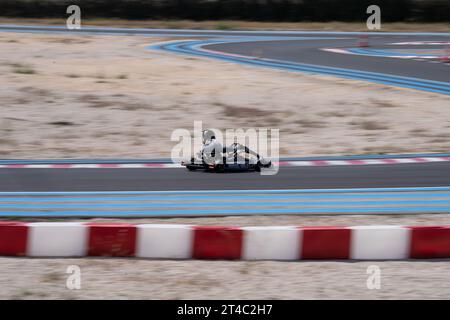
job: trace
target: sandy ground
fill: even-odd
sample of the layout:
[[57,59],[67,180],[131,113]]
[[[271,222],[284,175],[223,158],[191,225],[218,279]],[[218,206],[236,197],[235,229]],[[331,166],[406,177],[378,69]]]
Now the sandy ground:
[[[384,225],[450,225],[450,214],[430,214],[392,215],[319,215],[276,215],[276,217],[272,215],[226,216],[228,217],[207,217],[153,218],[140,218],[120,219],[108,218],[70,219],[70,221],[90,222],[94,222],[98,223],[103,222],[133,223],[140,224],[144,223],[161,224],[213,225],[237,226],[241,227],[250,226],[331,226]],[[50,221],[68,221],[67,219],[45,218],[28,218],[25,220],[29,222]]]
[[448,152],[450,145],[450,98],[442,95],[389,87],[349,80],[268,70],[197,58],[185,57],[147,50],[148,45],[164,40],[145,37],[79,36],[0,33],[0,100],[2,104],[0,118],[0,158],[169,157],[171,148],[176,144],[170,141],[171,131],[178,128],[193,129],[193,120],[202,120],[205,127],[212,127],[220,129],[233,128],[267,127],[280,129],[280,152],[281,156],[401,152]]
[[[270,261],[258,262],[232,261],[164,261],[113,259],[34,259],[0,258],[2,269],[0,273],[0,299],[201,299],[450,299],[450,266],[448,261],[345,262],[328,261],[316,262],[274,262]],[[66,272],[68,267],[76,264],[81,270],[81,290],[70,290],[65,286],[69,276]],[[381,288],[369,290],[367,286],[367,268],[373,265],[379,266],[381,273]],[[15,276],[2,270],[15,269]]]

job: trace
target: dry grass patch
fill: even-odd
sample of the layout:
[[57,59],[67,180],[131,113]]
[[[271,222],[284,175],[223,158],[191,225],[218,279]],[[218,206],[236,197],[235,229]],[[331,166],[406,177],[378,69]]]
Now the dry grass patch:
[[223,115],[227,117],[236,118],[247,118],[264,117],[272,115],[274,113],[267,111],[250,107],[238,107],[220,104],[221,103],[217,103],[214,105],[223,107]]
[[38,73],[33,69],[33,67],[32,66],[24,64],[18,63],[15,63],[11,64],[11,66],[13,68],[13,72],[17,74],[22,74],[29,75]]
[[109,107],[113,106],[113,103],[109,101],[104,99],[103,97],[90,94],[86,94],[76,98],[77,101],[88,105],[88,107],[95,108],[102,108]]
[[55,38],[47,39],[43,40],[51,43],[73,44],[85,44],[91,42],[90,40],[86,39],[76,38],[72,37],[68,37],[66,38]]
[[56,121],[52,122],[48,122],[47,124],[57,126],[75,126],[76,124],[72,122],[68,121]]
[[52,94],[52,92],[50,90],[39,88],[32,86],[28,86],[20,88],[20,90],[22,93],[26,93],[31,95],[34,96],[41,96],[39,97],[47,96],[51,96]]
[[362,152],[358,152],[358,153],[365,154],[387,154],[391,153],[393,154],[397,153],[397,154],[409,152],[413,152],[413,150],[401,147],[394,146],[390,145],[379,145],[381,146],[367,147],[363,148]]
[[366,130],[386,130],[390,128],[388,126],[375,121],[361,121],[363,122],[358,122],[357,124],[361,129]]
[[77,74],[66,74],[65,76],[69,78],[80,78],[81,76]]
[[395,108],[400,106],[391,102],[383,100],[379,100],[373,99],[371,101],[375,107],[384,108]]
[[15,143],[15,141],[11,139],[8,139],[0,138],[0,145],[14,145]]
[[14,294],[12,294],[11,299],[14,300],[27,300],[31,298],[34,294],[33,292],[27,289],[23,289],[21,290],[20,290]]
[[123,104],[122,102],[120,109],[123,110],[131,111],[144,110],[149,108],[144,104],[137,102],[124,102]]
[[297,120],[294,122],[304,128],[309,128],[313,129],[318,128],[325,128],[326,126],[326,122],[314,120],[304,119],[299,119],[301,120]]
[[325,117],[334,117],[339,118],[348,116],[349,115],[343,112],[336,111],[332,111],[330,112],[325,112],[319,113],[320,116]]
[[449,143],[450,146],[450,143],[448,138],[447,138],[436,138],[429,140],[429,143]]
[[[47,273],[42,276],[41,281],[46,283],[59,282],[63,281],[64,277],[63,276],[61,273],[55,272],[49,272],[51,273]],[[61,282],[63,283],[65,282]]]

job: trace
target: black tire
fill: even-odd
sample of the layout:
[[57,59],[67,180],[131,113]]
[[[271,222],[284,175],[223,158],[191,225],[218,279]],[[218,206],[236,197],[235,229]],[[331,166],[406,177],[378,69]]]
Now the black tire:
[[260,168],[270,168],[272,166],[272,162],[270,160],[267,164],[263,164],[259,161],[258,160],[257,166]]
[[266,165],[262,165],[266,168],[270,168],[272,166],[272,162],[270,160]]
[[217,164],[214,168],[214,171],[217,173],[221,173],[225,172],[225,168],[224,165],[220,164],[218,166]]

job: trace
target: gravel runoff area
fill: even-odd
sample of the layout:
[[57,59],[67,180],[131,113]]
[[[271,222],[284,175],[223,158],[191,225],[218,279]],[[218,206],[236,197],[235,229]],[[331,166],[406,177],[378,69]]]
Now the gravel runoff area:
[[[0,258],[0,299],[375,299],[379,298],[392,299],[448,299],[450,295],[450,265],[448,261],[344,262],[330,261],[313,262],[237,261],[204,261],[196,260],[182,261],[111,259],[46,259]],[[81,290],[70,290],[65,286],[68,279],[67,268],[73,265],[79,266],[81,271]],[[374,265],[379,266],[381,273],[380,289],[367,289],[368,276],[367,268]]]
[[[16,258],[0,258],[0,299],[183,299],[402,299],[448,299],[450,295],[450,261],[441,260],[381,261],[300,261],[290,262],[268,261],[218,261],[196,260],[177,261],[113,258],[54,259]],[[275,225],[375,225],[379,224],[398,225],[441,225],[450,223],[450,214],[411,215],[291,216],[250,216],[194,218],[148,219],[87,219],[79,221],[146,223],[168,223],[210,225],[254,226]],[[79,266],[81,271],[81,290],[70,290],[65,286],[70,274],[66,273],[68,267],[73,265]],[[381,272],[381,289],[367,289],[367,267],[377,265]]]
[[260,68],[148,50],[149,45],[168,40],[137,36],[93,36],[10,33],[0,33],[0,99],[2,106],[0,117],[0,158],[19,159],[32,158],[135,158],[168,157],[176,143],[170,140],[173,130],[183,128],[193,131],[194,121],[203,121],[203,128],[231,129],[263,127],[280,129],[280,156],[429,152],[447,152],[450,148],[450,100],[448,96],[331,77],[300,74]]

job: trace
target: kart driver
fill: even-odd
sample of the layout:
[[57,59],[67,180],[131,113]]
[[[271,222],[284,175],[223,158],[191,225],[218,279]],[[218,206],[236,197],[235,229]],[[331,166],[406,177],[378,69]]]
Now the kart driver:
[[210,164],[214,164],[216,160],[218,160],[222,158],[223,164],[226,164],[226,156],[222,155],[229,152],[233,152],[235,162],[237,162],[237,155],[238,151],[242,151],[246,154],[252,155],[256,157],[258,162],[260,160],[260,156],[255,152],[251,150],[247,147],[237,143],[233,143],[230,147],[224,147],[220,142],[216,140],[215,133],[211,129],[207,129],[202,131],[202,142],[203,144],[202,149],[199,154],[205,163]]
[[215,135],[213,131],[209,129],[202,131],[202,141],[203,145],[201,150],[199,154],[205,163],[210,164],[214,164],[216,159],[220,159],[222,157],[222,153],[227,151],[223,147],[221,143],[217,141]]

